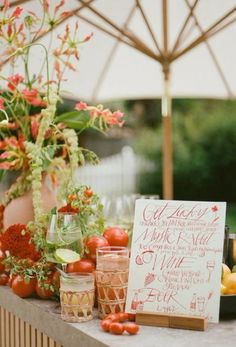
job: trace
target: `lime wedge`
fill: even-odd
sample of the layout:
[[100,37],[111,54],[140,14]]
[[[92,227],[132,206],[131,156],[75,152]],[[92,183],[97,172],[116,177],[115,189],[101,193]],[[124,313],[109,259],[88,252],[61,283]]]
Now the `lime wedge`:
[[55,251],[55,258],[58,262],[63,263],[72,263],[80,260],[80,255],[74,251],[70,250],[71,249],[66,249],[60,248]]

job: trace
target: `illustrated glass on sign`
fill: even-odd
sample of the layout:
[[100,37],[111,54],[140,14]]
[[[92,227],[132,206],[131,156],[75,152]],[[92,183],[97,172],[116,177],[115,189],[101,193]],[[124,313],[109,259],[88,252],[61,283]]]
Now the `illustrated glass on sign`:
[[203,315],[205,310],[205,298],[202,296],[201,296],[197,298],[197,303],[198,311],[200,315]]
[[196,304],[197,300],[196,297],[196,293],[194,293],[192,297],[192,299],[190,303],[190,311],[194,313],[196,312]]
[[215,267],[215,262],[214,260],[210,260],[208,261],[207,262],[206,266],[207,268],[209,273],[208,274],[208,278],[207,282],[210,282],[212,273]]

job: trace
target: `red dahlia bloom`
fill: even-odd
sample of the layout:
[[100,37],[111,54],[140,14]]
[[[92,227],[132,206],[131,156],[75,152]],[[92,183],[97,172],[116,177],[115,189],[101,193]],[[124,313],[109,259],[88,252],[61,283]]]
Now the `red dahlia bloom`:
[[31,237],[31,233],[26,229],[26,225],[22,224],[15,224],[13,225],[12,225],[0,236],[1,248],[4,251],[9,251],[11,256],[15,256],[22,259],[30,259],[35,261],[39,259],[40,255],[36,250],[34,243],[30,243]]

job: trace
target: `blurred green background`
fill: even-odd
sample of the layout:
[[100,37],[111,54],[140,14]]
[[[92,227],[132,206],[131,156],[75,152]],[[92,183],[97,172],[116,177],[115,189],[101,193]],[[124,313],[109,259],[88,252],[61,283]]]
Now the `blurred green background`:
[[[174,198],[181,200],[212,201],[227,201],[227,214],[226,221],[232,233],[236,232],[236,100],[196,99],[175,99],[172,104],[172,128],[173,150],[174,190]],[[120,109],[126,113],[125,126],[121,129],[114,129],[106,136],[89,132],[83,134],[80,139],[81,145],[94,150],[101,157],[118,153],[124,145],[131,145],[136,153],[151,164],[152,170],[148,168],[139,174],[137,192],[144,194],[158,194],[161,198],[162,188],[162,129],[161,100],[128,100],[130,101],[109,103],[106,106],[112,109]]]
[[[173,159],[174,179],[174,199],[212,201],[227,201],[227,218],[226,222],[230,228],[230,232],[236,232],[236,101],[230,100],[216,100],[178,99],[173,101],[172,108]],[[134,101],[125,101],[125,107],[128,115],[126,127],[132,129],[133,134],[131,143],[136,153],[149,160],[153,163],[153,170],[149,172],[143,172],[139,177],[139,191],[143,194],[161,194],[162,174],[162,156],[161,152],[162,142],[161,111],[161,100],[144,100]]]

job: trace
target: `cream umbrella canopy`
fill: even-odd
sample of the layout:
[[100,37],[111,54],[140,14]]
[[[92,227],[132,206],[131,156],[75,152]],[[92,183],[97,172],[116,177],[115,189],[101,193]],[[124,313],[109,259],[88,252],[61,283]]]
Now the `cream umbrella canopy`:
[[[163,141],[163,197],[168,200],[173,198],[172,146],[171,135],[171,97],[218,97],[222,98],[235,97],[236,93],[236,0],[118,0],[72,0],[64,4],[71,12],[67,19],[71,21],[79,18],[81,34],[85,34],[92,30],[95,36],[82,50],[77,75],[74,71],[68,76],[69,84],[65,82],[64,87],[72,95],[92,102],[119,99],[148,98],[162,97]],[[37,10],[37,0],[12,1],[12,5],[20,3],[27,8]],[[33,66],[37,66],[36,60],[40,58],[35,54]],[[60,33],[60,25],[54,30]],[[41,40],[47,42],[46,34]],[[51,4],[59,1],[50,1]]]

